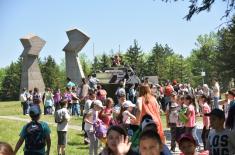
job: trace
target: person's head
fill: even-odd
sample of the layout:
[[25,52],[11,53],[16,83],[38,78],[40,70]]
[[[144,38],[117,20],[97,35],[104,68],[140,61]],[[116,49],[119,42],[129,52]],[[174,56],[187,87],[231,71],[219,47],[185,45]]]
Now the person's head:
[[26,90],[26,88],[24,88],[23,87],[22,92],[25,92]]
[[144,84],[140,85],[139,90],[139,96],[145,96],[149,94],[151,94],[151,90],[149,86],[150,85],[142,85]]
[[76,86],[72,86],[72,91],[76,91]]
[[149,129],[157,131],[158,130],[157,127],[156,123],[154,121],[150,115],[146,114],[142,119],[141,124],[141,129],[142,131],[147,130],[151,130]]
[[7,143],[5,142],[1,142],[0,140],[0,155],[14,155],[13,149],[12,149],[11,145],[10,145]]
[[67,99],[63,99],[60,101],[60,105],[62,108],[67,107],[68,103],[68,100]]
[[67,76],[67,81],[70,82],[72,80],[68,77]]
[[99,83],[97,86],[97,90],[103,89],[102,88],[102,87]]
[[35,94],[36,93],[40,92],[39,91],[39,90],[36,86],[34,89]]
[[137,106],[130,101],[126,101],[123,103],[123,107],[130,111],[131,112],[132,111],[134,107],[135,107]]
[[183,105],[184,103],[184,97],[185,96],[181,95],[177,98],[177,101],[178,105]]
[[82,78],[82,84],[86,84],[86,79],[84,78]]
[[206,103],[210,104],[210,101],[208,97],[204,94],[203,94],[199,96],[199,104],[202,105]]
[[46,89],[47,92],[51,91],[51,90],[48,86]]
[[160,153],[163,147],[163,145],[159,135],[156,131],[157,130],[153,130],[149,129],[150,130],[145,130],[141,133],[140,137],[139,150],[141,155],[160,155]]
[[175,92],[174,90],[171,94],[170,99],[171,97],[171,102],[177,102],[177,98],[178,98],[176,90]]
[[213,109],[210,113],[205,114],[205,116],[209,116],[210,118],[210,123],[212,128],[216,130],[219,129],[223,128],[225,120],[225,116],[224,111],[221,110],[216,108],[217,109]]
[[178,141],[179,147],[179,148],[182,152],[183,153],[185,154],[183,155],[194,155],[196,147],[196,142],[191,134],[184,134],[186,133],[182,134]]
[[184,104],[187,105],[191,105],[189,104],[193,103],[193,97],[190,95],[186,95],[184,98]]
[[100,100],[96,100],[93,102],[94,108],[94,110],[97,111],[101,111],[103,108],[102,102]]
[[234,100],[235,96],[235,90],[233,89],[232,89],[228,91],[228,99],[230,100]]
[[111,108],[113,106],[114,102],[112,98],[108,97],[105,101],[105,103],[106,107]]
[[124,103],[122,102],[126,101],[126,96],[125,92],[121,92],[118,97],[119,103]]
[[89,99],[91,100],[95,100],[96,98],[96,92],[94,91],[89,91]]
[[41,111],[39,106],[38,105],[34,105],[30,107],[29,112],[29,116],[30,116],[32,120],[37,121],[40,119]]
[[110,152],[111,153],[116,153],[117,151],[117,144],[119,143],[121,135],[122,137],[123,135],[125,139],[127,135],[127,134],[126,130],[120,126],[112,126],[108,129],[107,134],[107,142],[106,146]]

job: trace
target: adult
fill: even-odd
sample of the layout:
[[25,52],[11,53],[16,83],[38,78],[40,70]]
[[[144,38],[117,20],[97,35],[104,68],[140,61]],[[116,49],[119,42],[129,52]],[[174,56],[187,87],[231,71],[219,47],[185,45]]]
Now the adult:
[[97,89],[97,85],[99,82],[100,81],[96,78],[96,74],[95,73],[91,75],[88,75],[88,82],[90,89]]
[[48,88],[50,87],[46,88],[46,91],[44,95],[44,102],[43,100],[44,104],[45,110],[44,114],[47,115],[51,115],[53,112],[54,101],[53,96],[54,96],[50,88]]
[[12,149],[11,145],[5,142],[1,142],[0,140],[0,155],[14,155],[13,149]]
[[219,108],[219,104],[220,92],[220,87],[217,79],[215,79],[212,81],[213,85],[212,89],[213,95],[213,102],[214,100],[213,104],[214,108],[218,108],[217,109]]
[[22,92],[20,95],[21,106],[23,110],[23,115],[24,115],[28,114],[29,104],[28,106],[27,97],[27,91],[25,87],[24,89],[23,87]]
[[83,116],[83,112],[86,98],[88,97],[89,88],[89,84],[88,86],[87,82],[85,78],[82,78],[82,83],[80,87],[80,91],[79,95],[80,101],[80,115]]
[[165,112],[167,106],[170,101],[170,98],[171,94],[174,90],[174,89],[169,80],[167,80],[165,85],[164,92],[164,105],[163,103],[162,108]]
[[[31,118],[31,122],[27,123],[22,129],[20,135],[20,137],[15,147],[14,153],[17,154],[18,151],[21,146],[24,142],[25,140],[24,155],[49,155],[50,151],[51,143],[50,132],[51,132],[49,127],[47,123],[45,122],[39,121],[41,113],[40,109],[35,105],[34,105],[30,107],[29,114]],[[47,146],[47,150],[46,151],[45,146]]]
[[67,82],[66,87],[71,87],[71,88],[76,85],[74,84],[76,83],[72,82],[72,81],[68,76],[67,78]]
[[141,85],[139,89],[139,97],[137,100],[137,110],[138,108],[136,115],[136,119],[137,117],[138,124],[140,124],[140,121],[144,115],[149,114],[153,119],[155,123],[156,121],[158,132],[164,144],[165,141],[165,138],[163,130],[163,128],[160,115],[160,108],[155,97],[151,95],[151,91],[149,86],[147,85]]
[[106,90],[102,88],[102,87],[99,83],[97,86],[97,99],[101,101],[103,104],[105,102],[107,94]]

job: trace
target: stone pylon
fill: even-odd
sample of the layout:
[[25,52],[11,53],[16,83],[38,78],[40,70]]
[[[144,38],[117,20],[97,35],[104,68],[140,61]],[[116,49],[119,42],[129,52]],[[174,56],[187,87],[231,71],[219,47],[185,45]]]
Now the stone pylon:
[[35,86],[36,87],[38,88],[40,92],[44,92],[45,88],[45,86],[39,66],[38,61],[38,57],[39,53],[45,44],[46,43],[44,40],[37,36],[32,34],[30,34],[23,37],[20,40],[24,48],[24,50],[21,56],[23,59],[22,66],[21,85],[21,91],[22,89],[22,88],[26,88],[28,90],[33,90]]
[[75,84],[81,83],[81,79],[85,77],[84,74],[82,67],[78,54],[88,41],[89,39],[89,37],[85,34],[77,29],[72,29],[67,31],[66,32],[69,39],[69,40],[68,44],[64,47],[63,51],[65,51],[66,70],[66,76],[70,78]]

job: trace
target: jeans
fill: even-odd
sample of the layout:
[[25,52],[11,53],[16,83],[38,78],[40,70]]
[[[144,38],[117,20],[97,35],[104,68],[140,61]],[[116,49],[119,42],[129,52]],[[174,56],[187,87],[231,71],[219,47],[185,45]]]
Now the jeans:
[[219,100],[219,97],[213,97],[214,103],[213,104],[213,108],[215,108],[219,109],[219,102],[218,104]]
[[98,140],[96,136],[95,137],[95,132],[90,131],[86,131],[88,136],[90,140],[89,153],[89,155],[97,155],[98,153]]
[[80,114],[80,107],[79,103],[73,103],[72,106],[72,115],[76,115],[79,116]]
[[199,140],[196,133],[197,129],[195,125],[194,127],[186,127],[185,129],[185,133],[189,134],[193,134],[192,135],[196,142],[196,145],[199,146]]
[[171,149],[174,150],[176,146],[176,123],[171,123],[168,125],[170,125],[171,139]]
[[204,150],[206,149],[206,142],[207,142],[210,129],[206,129],[206,127],[204,126],[202,131],[201,138],[203,142]]
[[23,110],[23,115],[29,114],[29,109],[30,107],[27,101],[25,102],[21,102],[21,103]]

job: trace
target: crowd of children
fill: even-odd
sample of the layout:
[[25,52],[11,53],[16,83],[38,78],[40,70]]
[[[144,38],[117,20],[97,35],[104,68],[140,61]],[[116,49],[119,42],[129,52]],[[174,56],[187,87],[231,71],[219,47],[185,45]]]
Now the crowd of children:
[[[127,90],[125,84],[125,80],[120,82],[120,86],[116,91],[114,99],[107,97],[107,92],[98,83],[97,79],[91,77],[87,80],[82,78],[82,85],[78,87],[68,78],[66,89],[63,94],[58,90],[52,93],[51,89],[47,88],[45,94],[41,96],[36,88],[31,96],[25,89],[21,95],[21,99],[23,110],[23,114],[29,114],[33,122],[37,124],[39,118],[35,118],[32,112],[32,108],[38,108],[41,101],[45,107],[44,114],[54,114],[57,125],[58,145],[58,155],[64,155],[67,142],[68,123],[71,115],[83,116],[82,128],[84,132],[84,143],[89,145],[89,155],[139,155],[166,155],[174,153],[177,147],[181,150],[181,155],[204,155],[206,154],[219,155],[235,154],[235,90],[227,91],[225,100],[217,100],[218,90],[218,84],[215,84],[216,88],[213,88],[213,93],[217,95],[211,97],[206,85],[204,90],[199,88],[194,90],[190,85],[178,84],[175,80],[172,85],[168,80],[165,86],[149,84],[147,80],[138,85],[133,85]],[[170,130],[170,148],[167,147],[163,129],[162,120],[160,116],[164,112],[166,116],[166,123]],[[24,140],[27,141],[27,136],[25,129],[28,125],[26,125],[22,130],[19,140],[15,149],[15,154]],[[203,127],[201,137],[197,137],[197,125],[196,127],[197,116],[202,116]],[[48,142],[46,152],[44,144],[41,151],[44,153],[50,151],[50,143]],[[99,152],[99,147],[103,145],[105,147]],[[203,148],[201,148],[200,139],[203,141]],[[47,130],[48,135],[51,131],[47,129],[47,125],[44,124]],[[41,112],[37,111],[37,117]],[[222,110],[218,108],[222,106]]]

